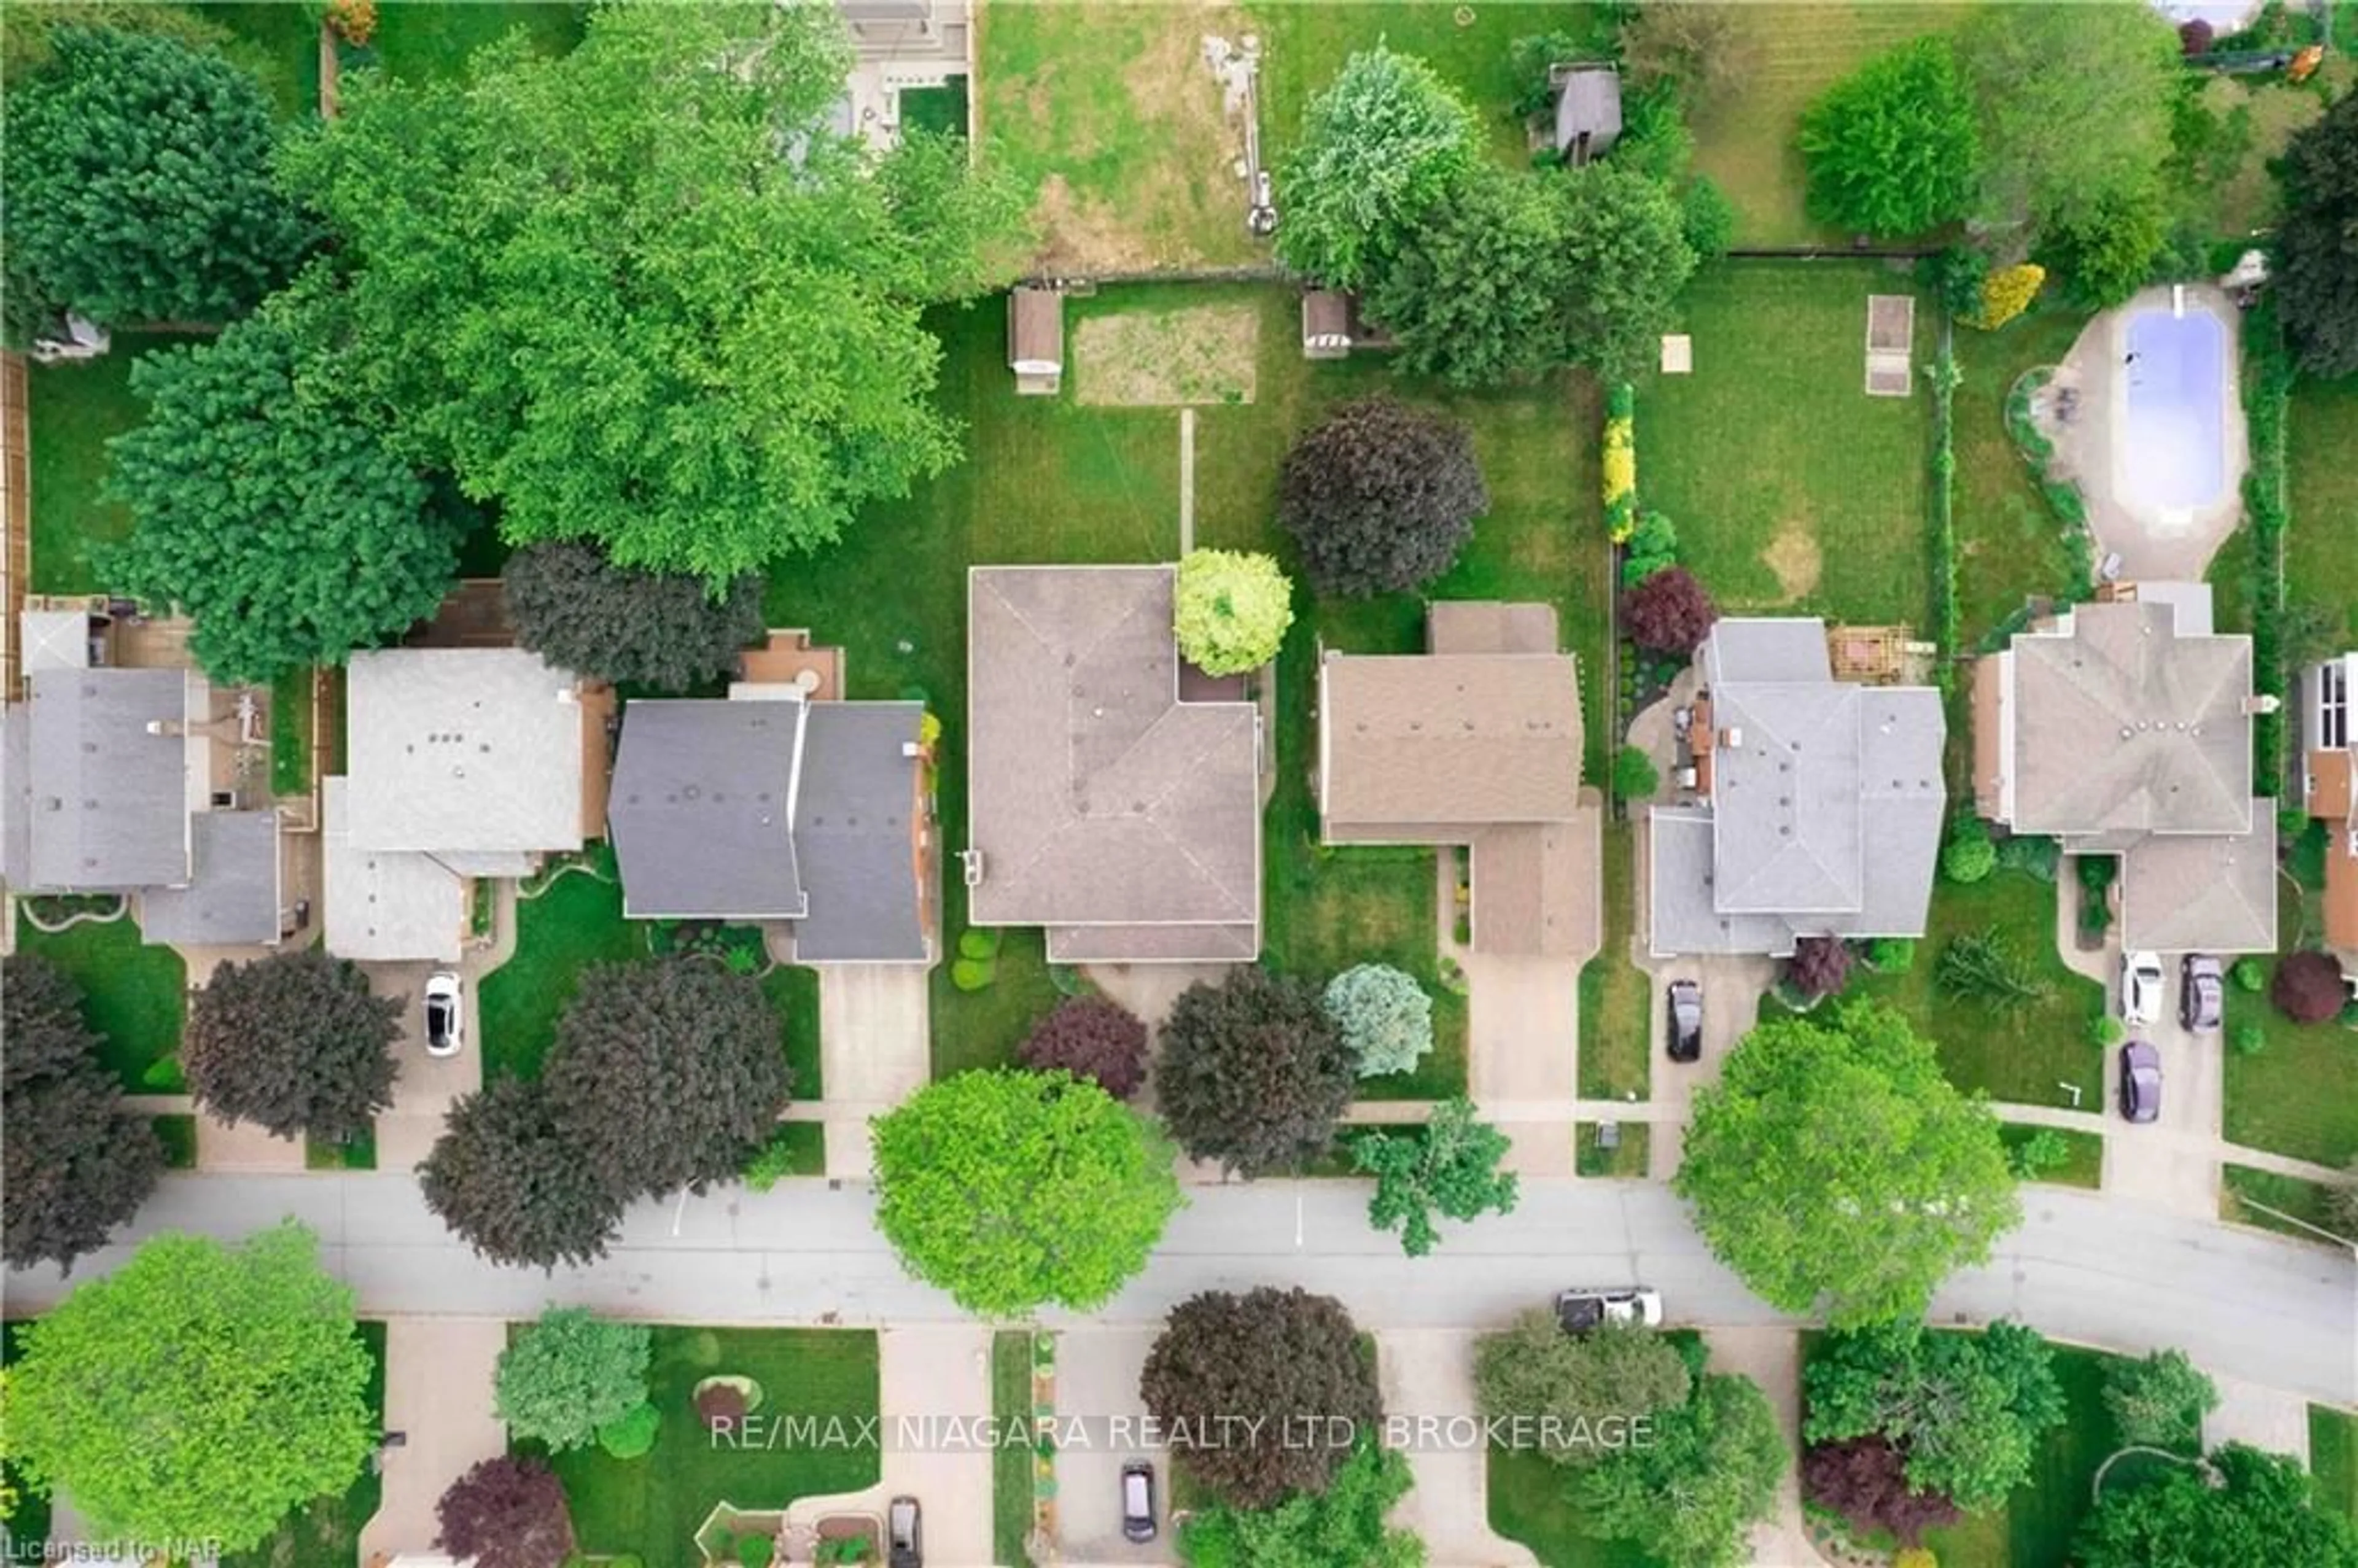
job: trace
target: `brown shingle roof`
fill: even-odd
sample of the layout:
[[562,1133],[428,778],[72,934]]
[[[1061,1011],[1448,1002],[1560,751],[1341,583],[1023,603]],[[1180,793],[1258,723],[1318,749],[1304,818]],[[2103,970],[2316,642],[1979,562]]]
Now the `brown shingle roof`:
[[1474,838],[1471,856],[1472,946],[1486,952],[1584,957],[1596,951],[1601,930],[1600,850],[1601,810],[1590,803],[1573,822],[1501,827],[1484,830]]
[[1328,655],[1321,665],[1322,806],[1325,820],[1335,829],[1372,823],[1458,825],[1569,820],[1576,809],[1582,742],[1577,680],[1571,655],[1529,654]]
[[2326,946],[2346,952],[2358,951],[2358,834],[2337,824],[2327,847],[2323,913]]
[[2308,815],[2317,817],[2340,820],[2358,816],[2358,806],[2353,806],[2353,762],[2351,750],[2316,750],[2308,752],[2307,768],[2310,780],[2307,802]]

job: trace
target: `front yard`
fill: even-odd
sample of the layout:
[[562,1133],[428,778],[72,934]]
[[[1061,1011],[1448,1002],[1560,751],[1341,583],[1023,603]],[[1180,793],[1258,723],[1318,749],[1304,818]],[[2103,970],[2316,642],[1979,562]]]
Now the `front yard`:
[[1927,1532],[1926,1541],[1943,1568],[2063,1568],[2070,1559],[2070,1538],[2089,1507],[2094,1471],[2119,1446],[2112,1418],[2101,1397],[2105,1367],[2114,1357],[2101,1352],[2057,1345],[2051,1365],[2064,1398],[2068,1420],[2040,1441],[2029,1481],[2012,1494],[2004,1511],[1971,1517],[1956,1527]]
[[[639,1459],[619,1462],[595,1448],[554,1455],[550,1462],[567,1489],[580,1550],[595,1558],[632,1553],[647,1568],[692,1568],[702,1561],[693,1537],[717,1503],[758,1510],[782,1509],[795,1498],[861,1490],[878,1482],[882,1457],[871,1431],[861,1443],[861,1424],[879,1416],[878,1346],[871,1331],[778,1329],[743,1330],[665,1326],[654,1329],[649,1395],[663,1421],[653,1452]],[[712,1436],[699,1423],[692,1401],[696,1384],[711,1376],[750,1376],[764,1397],[736,1441]],[[814,1418],[817,1440],[795,1424],[793,1418]],[[829,1421],[838,1422],[837,1442],[827,1442]]]
[[[2225,1056],[2224,1135],[2229,1141],[2339,1167],[2358,1154],[2358,1032],[2331,1022],[2307,1025],[2293,1022],[2277,1011],[2265,994],[2250,995],[2231,982],[2228,988],[2224,1040],[2243,1023],[2256,1022],[2263,1030],[2264,1046],[2256,1055],[2229,1049]],[[2313,894],[2280,879],[2278,909],[2280,953],[2290,953],[2318,935]],[[2264,970],[2273,967],[2265,955],[2258,960]]]
[[1598,955],[1585,967],[1580,979],[1578,1093],[1583,1098],[1621,1098],[1635,1092],[1641,1099],[1649,1095],[1651,1054],[1650,1011],[1653,1004],[1653,980],[1629,958],[1636,907],[1633,827],[1608,820],[1602,837],[1603,940]]
[[[230,1554],[222,1559],[223,1568],[349,1568],[357,1559],[361,1531],[378,1510],[382,1496],[382,1480],[373,1463],[366,1465],[343,1492],[316,1499],[285,1519],[265,1541],[248,1552]],[[371,1430],[381,1430],[384,1421],[386,1329],[383,1321],[362,1321],[356,1328],[372,1358],[365,1395],[371,1412]]]
[[178,951],[168,946],[143,945],[137,925],[127,915],[107,923],[82,922],[54,935],[36,927],[18,912],[17,951],[47,957],[67,972],[84,990],[83,1012],[91,1027],[104,1037],[101,1056],[129,1093],[178,1092],[181,1087],[176,1059],[186,1018],[187,968]]

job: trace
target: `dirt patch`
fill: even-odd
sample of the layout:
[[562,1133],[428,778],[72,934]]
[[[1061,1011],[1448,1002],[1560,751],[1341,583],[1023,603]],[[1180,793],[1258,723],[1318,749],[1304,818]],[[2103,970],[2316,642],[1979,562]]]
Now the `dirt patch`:
[[1823,567],[1822,553],[1813,530],[1806,520],[1789,517],[1759,557],[1779,580],[1782,599],[1789,601],[1801,600],[1812,593],[1819,584]]
[[1208,306],[1172,311],[1090,317],[1081,321],[1075,335],[1076,400],[1084,405],[1108,406],[1162,406],[1252,403],[1255,397],[1260,313],[1251,306]]
[[1131,220],[1109,203],[1078,194],[1061,172],[1044,178],[1033,220],[1044,241],[1036,264],[1050,274],[1146,270],[1157,262],[1154,248],[1130,226]]

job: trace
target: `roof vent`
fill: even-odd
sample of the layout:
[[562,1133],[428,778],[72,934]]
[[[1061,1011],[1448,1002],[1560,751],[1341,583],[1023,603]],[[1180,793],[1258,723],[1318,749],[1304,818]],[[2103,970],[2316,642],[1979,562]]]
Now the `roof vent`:
[[1719,738],[1721,747],[1728,749],[1740,749],[1744,742],[1744,734],[1740,726],[1729,726],[1720,730]]

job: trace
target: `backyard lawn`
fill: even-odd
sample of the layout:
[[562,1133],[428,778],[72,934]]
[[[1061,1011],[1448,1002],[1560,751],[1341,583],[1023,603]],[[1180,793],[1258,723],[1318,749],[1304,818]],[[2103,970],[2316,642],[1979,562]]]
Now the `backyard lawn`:
[[[104,1036],[100,1054],[129,1093],[178,1092],[182,1086],[175,1061],[186,1016],[187,969],[178,953],[169,946],[143,945],[136,924],[127,916],[107,923],[82,922],[55,935],[37,928],[19,914],[16,950],[47,957],[69,973],[84,990],[83,1011],[92,1028]],[[149,1081],[150,1070],[168,1081]]]
[[[360,1532],[379,1509],[383,1481],[372,1463],[364,1465],[346,1490],[316,1500],[284,1519],[267,1540],[249,1551],[222,1557],[223,1568],[348,1568],[358,1560]],[[383,1322],[362,1321],[356,1328],[371,1357],[371,1373],[365,1392],[371,1413],[369,1431],[382,1431],[384,1418],[386,1331]]]
[[[1681,557],[1727,611],[1821,614],[1855,623],[1925,625],[1931,598],[1926,483],[1930,447],[1930,396],[1919,381],[1906,398],[1868,397],[1864,390],[1866,303],[1869,294],[1915,294],[1908,275],[1874,263],[1731,262],[1699,274],[1682,305],[1682,328],[1693,337],[1693,373],[1648,376],[1639,386],[1636,443],[1639,489],[1645,504],[1676,524]],[[1914,362],[1929,362],[1937,329],[1929,300],[1918,301]]]
[[378,26],[371,43],[378,63],[393,76],[417,81],[462,77],[468,59],[476,50],[520,28],[535,52],[553,56],[568,51],[581,38],[587,6],[562,0],[381,0]]
[[[878,1339],[870,1330],[722,1330],[666,1326],[654,1329],[650,1396],[663,1424],[651,1454],[618,1462],[596,1448],[557,1454],[549,1461],[564,1483],[581,1551],[596,1558],[633,1553],[648,1568],[688,1568],[701,1561],[693,1537],[716,1504],[725,1501],[747,1509],[780,1509],[797,1498],[857,1491],[877,1484],[882,1458],[876,1444],[849,1441],[879,1413]],[[750,1376],[763,1390],[756,1426],[744,1429],[762,1442],[733,1444],[708,1436],[697,1419],[692,1394],[698,1380],[714,1376]],[[848,1438],[842,1445],[788,1444],[784,1419],[839,1418]]]
[[92,546],[120,541],[128,535],[133,523],[128,509],[101,496],[107,473],[106,440],[141,423],[144,408],[130,389],[131,366],[138,358],[186,339],[163,335],[122,333],[109,353],[92,362],[28,366],[27,402],[32,525],[30,589],[37,594],[84,594],[105,590],[90,556]]
[[283,117],[307,117],[316,114],[319,99],[319,17],[310,6],[276,0],[247,0],[243,3],[224,3],[221,0],[193,0],[193,8],[206,19],[232,33],[231,58],[258,74]]
[[2079,565],[2028,467],[2005,426],[2004,410],[2008,392],[2026,371],[2061,362],[2085,323],[2085,319],[2060,308],[2026,316],[1992,333],[1959,325],[1952,340],[1962,378],[1952,396],[1952,441],[1956,462],[1952,518],[1959,543],[1959,599],[1963,653],[1969,653],[2033,594],[2056,595],[2071,586]]
[[2288,535],[2287,583],[2289,598],[2339,611],[2342,647],[2358,646],[2358,375],[2331,383],[2299,382],[2293,399],[2288,453],[2292,524]]

